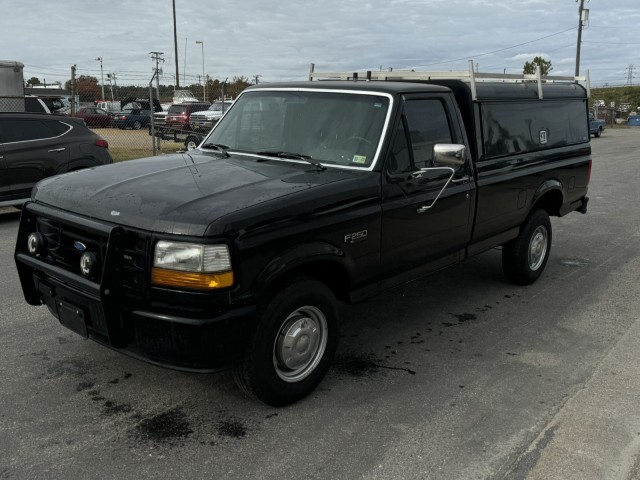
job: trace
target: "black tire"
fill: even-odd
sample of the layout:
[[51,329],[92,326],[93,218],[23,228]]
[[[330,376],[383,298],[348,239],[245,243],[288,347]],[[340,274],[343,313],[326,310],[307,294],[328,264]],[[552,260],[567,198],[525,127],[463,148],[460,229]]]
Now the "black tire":
[[552,238],[552,229],[548,213],[543,210],[537,209],[532,211],[522,226],[518,237],[504,245],[502,251],[502,263],[504,275],[510,282],[520,285],[527,285],[536,281],[543,272],[549,257]]
[[186,138],[184,144],[186,150],[192,150],[196,148],[200,143],[200,138],[196,136],[192,135]]
[[595,132],[594,136],[596,137],[600,137],[602,134],[602,127],[599,127],[597,131]]
[[139,121],[135,121],[133,124],[132,128],[135,130],[140,130],[142,126],[141,122]]
[[296,402],[311,393],[323,379],[329,369],[337,347],[338,339],[338,323],[335,298],[331,290],[324,284],[311,278],[300,277],[295,279],[275,295],[259,311],[260,316],[258,326],[252,341],[242,360],[235,369],[234,377],[239,387],[246,393],[257,398],[267,404],[280,407]]

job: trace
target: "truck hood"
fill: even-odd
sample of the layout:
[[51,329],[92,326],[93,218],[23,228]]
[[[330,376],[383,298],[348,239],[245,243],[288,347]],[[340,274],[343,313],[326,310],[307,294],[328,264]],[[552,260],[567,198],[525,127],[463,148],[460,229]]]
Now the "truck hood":
[[[277,200],[311,189],[357,177],[361,172],[336,169],[319,170],[310,164],[261,159],[235,154],[226,159],[216,154],[194,151],[128,161],[74,172],[45,179],[35,186],[32,193],[33,201],[91,218],[150,231],[175,234],[202,236],[210,224],[230,213],[236,213],[251,206]],[[286,199],[287,204],[294,200]]]

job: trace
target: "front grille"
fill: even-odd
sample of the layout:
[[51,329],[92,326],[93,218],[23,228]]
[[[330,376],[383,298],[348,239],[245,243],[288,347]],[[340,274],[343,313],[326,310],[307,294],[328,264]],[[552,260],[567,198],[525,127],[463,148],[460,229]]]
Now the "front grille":
[[98,258],[97,267],[89,279],[99,282],[102,274],[104,260],[107,249],[108,238],[104,234],[96,233],[69,226],[52,219],[40,217],[37,221],[37,231],[46,238],[46,261],[71,272],[81,275],[80,266],[80,258],[84,252],[92,253]]
[[149,243],[148,238],[136,232],[131,231],[127,231],[125,235],[125,240],[122,265],[123,269],[122,274],[122,285],[125,293],[139,293],[145,291],[147,287],[147,278],[146,274],[147,266],[147,259],[149,258],[148,247]]
[[[100,283],[104,270],[117,267],[117,265],[105,265],[109,238],[107,233],[96,232],[67,224],[50,218],[38,217],[36,221],[36,230],[46,238],[46,250],[41,260],[82,276],[80,268],[80,260],[83,253],[88,252],[93,253],[97,259],[97,266],[88,278],[93,282]],[[124,237],[122,259],[113,259],[109,262],[118,262],[121,269],[120,279],[123,293],[138,297],[147,289],[148,283],[146,274],[148,253],[149,237],[142,233],[131,230],[125,230]]]

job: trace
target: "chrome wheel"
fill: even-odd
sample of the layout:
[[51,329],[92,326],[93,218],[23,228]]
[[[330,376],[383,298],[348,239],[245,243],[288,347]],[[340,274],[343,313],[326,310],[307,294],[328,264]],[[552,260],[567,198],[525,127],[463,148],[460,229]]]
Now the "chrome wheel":
[[546,255],[548,239],[548,232],[544,225],[539,225],[535,230],[531,238],[528,251],[528,260],[529,268],[534,271],[538,270],[544,262]]
[[275,340],[273,352],[273,362],[277,375],[286,382],[297,382],[305,378],[317,367],[323,356],[327,344],[328,334],[327,321],[322,311],[314,306],[303,306],[291,313],[284,322]]

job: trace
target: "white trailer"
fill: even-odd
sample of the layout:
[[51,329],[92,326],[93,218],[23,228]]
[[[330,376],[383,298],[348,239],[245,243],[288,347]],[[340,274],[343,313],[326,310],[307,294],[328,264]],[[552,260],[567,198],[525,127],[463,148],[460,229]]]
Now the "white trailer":
[[4,61],[0,60],[0,111],[18,111],[24,112],[25,110],[23,69],[25,65],[16,61]]

